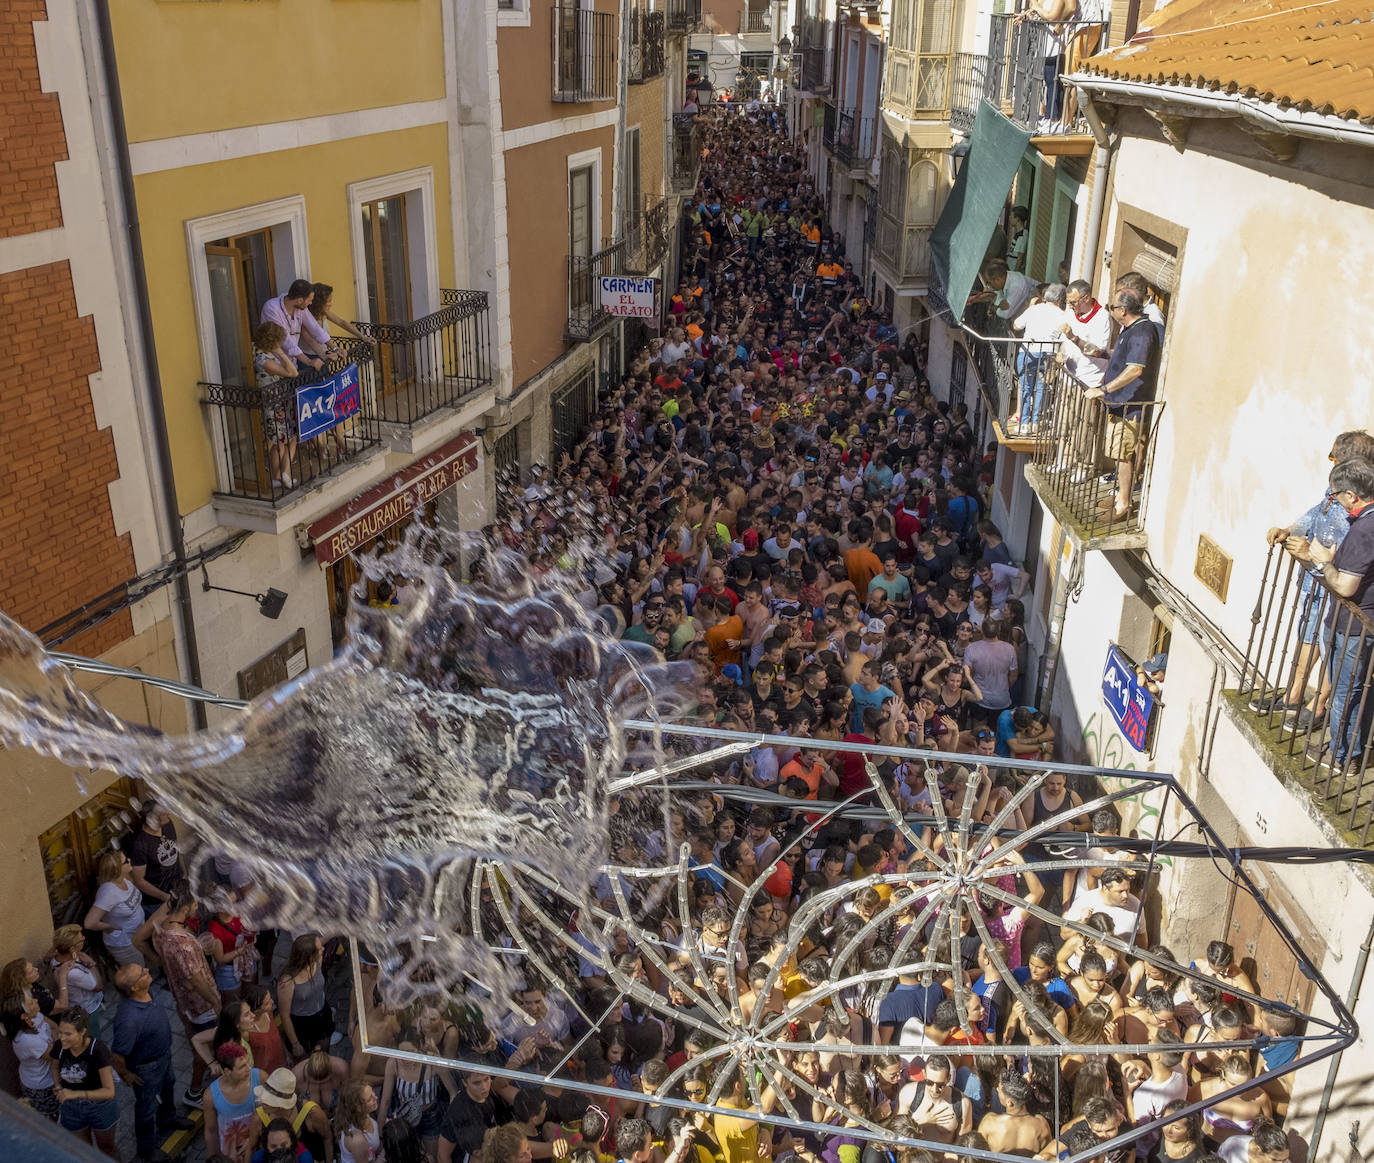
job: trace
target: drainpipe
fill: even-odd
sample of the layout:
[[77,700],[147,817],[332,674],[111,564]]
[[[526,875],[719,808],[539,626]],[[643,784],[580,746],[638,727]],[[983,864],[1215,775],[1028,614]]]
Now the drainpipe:
[[1100,246],[1106,199],[1111,148],[1110,138],[1088,91],[1080,87],[1077,91],[1079,102],[1095,141],[1093,190],[1085,236],[1086,272],[1077,277],[1087,277],[1089,282],[1094,282],[1087,272],[1095,273]]
[[[1318,1159],[1318,1150],[1344,1051],[1343,1049],[1333,1057],[1329,1066],[1310,1140],[1307,1157],[1312,1160]],[[1352,980],[1345,1002],[1347,1011],[1352,1014],[1360,996],[1363,979],[1374,943],[1374,921],[1371,926],[1360,949],[1352,973]]]
[[1081,586],[1084,558],[1084,552],[1080,543],[1070,537],[1070,560],[1066,569],[1060,571],[1056,577],[1045,651],[1041,664],[1041,676],[1035,704],[1048,714],[1051,707],[1063,635],[1063,627],[1070,598]]
[[[119,178],[123,223],[135,292],[139,336],[146,379],[148,407],[163,510],[175,564],[175,609],[181,623],[187,679],[194,686],[203,687],[182,524],[176,495],[170,445],[149,300],[147,278],[123,106],[107,0],[96,0],[90,5],[94,12],[110,116],[115,162]],[[199,701],[191,701],[193,719],[197,730],[207,727],[205,705]]]

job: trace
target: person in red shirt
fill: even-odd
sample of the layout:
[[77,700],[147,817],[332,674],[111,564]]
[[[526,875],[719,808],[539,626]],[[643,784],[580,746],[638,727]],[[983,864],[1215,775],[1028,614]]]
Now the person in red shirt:
[[[845,799],[871,786],[866,765],[869,757],[864,753],[856,751],[841,752],[842,771],[839,781],[839,797]],[[844,735],[844,743],[877,743],[878,730],[883,720],[883,712],[877,708],[866,708],[861,715],[862,731]]]
[[894,529],[898,546],[897,555],[899,563],[908,564],[914,559],[916,542],[923,528],[922,520],[919,514],[921,498],[919,493],[912,491],[905,495],[894,516]]

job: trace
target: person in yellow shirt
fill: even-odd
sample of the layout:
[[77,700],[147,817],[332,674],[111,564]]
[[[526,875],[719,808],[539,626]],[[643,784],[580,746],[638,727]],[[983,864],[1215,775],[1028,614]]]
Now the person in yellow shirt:
[[712,1117],[713,1130],[720,1149],[722,1163],[756,1163],[759,1156],[759,1136],[763,1129],[758,1121],[723,1113],[729,1111],[750,1111],[754,1109],[748,1098],[747,1086],[742,1069],[735,1065],[717,1104],[717,1112]]

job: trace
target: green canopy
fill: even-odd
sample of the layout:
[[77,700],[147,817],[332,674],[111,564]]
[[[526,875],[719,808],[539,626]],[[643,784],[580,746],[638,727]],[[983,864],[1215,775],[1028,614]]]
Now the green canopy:
[[966,157],[930,239],[932,268],[955,321],[961,319],[1031,134],[1012,122],[985,100],[978,110]]

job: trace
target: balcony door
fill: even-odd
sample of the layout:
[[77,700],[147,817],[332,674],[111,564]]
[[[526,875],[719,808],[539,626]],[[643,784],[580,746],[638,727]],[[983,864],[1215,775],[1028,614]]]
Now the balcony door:
[[[276,284],[270,228],[205,243],[204,250],[208,274],[219,382],[250,387],[257,385],[253,356],[252,333],[260,321],[263,304],[275,296]],[[248,476],[256,469],[256,483],[266,482],[266,468],[256,451],[262,447],[259,412],[234,409],[235,422],[229,425],[225,434],[235,487],[251,487],[255,481]]]
[[[594,251],[594,180],[596,169],[594,165],[577,166],[569,171],[569,253],[573,260],[589,260]],[[590,313],[593,300],[592,269],[589,261],[572,261],[570,265],[570,304],[572,316]]]
[[[361,203],[362,233],[369,320],[375,323],[406,324],[412,319],[410,253],[405,194],[398,194]],[[408,386],[413,374],[410,353],[404,344],[379,344],[383,392],[393,392]]]

